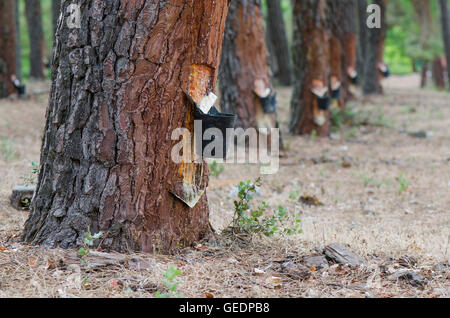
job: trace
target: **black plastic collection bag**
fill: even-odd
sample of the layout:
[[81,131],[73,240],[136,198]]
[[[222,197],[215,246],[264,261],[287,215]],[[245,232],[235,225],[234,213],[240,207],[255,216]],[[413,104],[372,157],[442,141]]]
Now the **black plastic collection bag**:
[[265,114],[271,114],[276,113],[276,98],[277,94],[275,93],[276,94],[271,94],[266,97],[260,97],[258,96],[262,106],[263,110]]
[[320,97],[316,95],[315,95],[317,99],[318,103],[318,106],[320,110],[328,111],[330,104],[330,97],[327,95],[323,95],[325,96]]
[[[188,95],[188,98],[194,106],[194,120],[199,120],[202,122],[201,137],[196,130],[196,139],[202,141],[197,143],[196,153],[204,158],[225,159],[227,155],[227,152],[232,136],[227,136],[227,128],[234,128],[237,116],[232,114],[221,113],[213,106],[206,115]],[[216,129],[220,132],[223,139],[222,147],[218,149],[216,148],[212,149],[212,151],[205,151],[206,148],[215,141],[217,136],[215,135],[213,130],[207,131],[210,129]],[[210,140],[205,140],[207,138]]]
[[331,90],[331,98],[334,99],[339,100],[341,96],[341,89],[340,87],[334,90]]

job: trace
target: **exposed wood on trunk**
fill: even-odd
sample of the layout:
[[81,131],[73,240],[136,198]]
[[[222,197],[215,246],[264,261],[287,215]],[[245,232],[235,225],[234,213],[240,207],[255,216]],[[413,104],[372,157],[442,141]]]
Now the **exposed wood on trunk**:
[[280,0],[274,1],[266,1],[268,10],[267,17],[267,36],[269,40],[269,45],[272,49],[276,62],[277,68],[275,75],[279,80],[281,85],[290,86],[292,81],[291,70],[291,62],[289,52],[288,42],[286,32],[286,27],[284,22],[282,9]]
[[[196,96],[195,92],[213,92],[216,86],[228,4],[228,0],[204,1],[182,0],[129,1],[121,0],[100,1],[78,0],[81,10],[81,29],[69,29],[65,23],[59,24],[55,38],[52,77],[53,83],[46,115],[47,119],[41,153],[40,173],[30,215],[22,237],[27,242],[53,247],[72,248],[78,245],[89,227],[92,234],[103,230],[102,249],[120,251],[171,252],[200,240],[211,233],[207,197],[203,195],[193,209],[168,192],[190,181],[204,188],[209,180],[207,164],[177,164],[171,160],[171,152],[178,141],[171,141],[171,132],[180,127],[192,128],[192,106],[183,92]],[[209,71],[206,81],[200,83],[191,73],[195,66],[200,66]],[[64,1],[62,9],[65,13],[70,1]]]
[[10,77],[15,74],[16,60],[16,31],[15,8],[15,0],[2,0],[0,3],[0,99],[8,96],[14,92],[14,87]]
[[421,88],[425,88],[426,84],[427,86],[428,69],[428,63],[424,62],[422,63],[421,78]]
[[448,88],[450,91],[450,21],[449,23],[450,16],[450,12],[448,6],[448,1],[446,0],[439,0],[440,5],[441,17],[442,34],[443,34],[444,47],[446,56],[446,65],[448,80]]
[[34,79],[45,79],[44,70],[45,44],[42,23],[41,11],[41,7],[40,0],[25,0],[25,8],[28,31],[30,46],[30,77]]
[[275,128],[275,115],[264,115],[259,97],[255,94],[256,81],[264,88],[273,89],[270,76],[261,5],[260,0],[232,0],[230,6],[227,21],[221,61],[220,76],[221,107],[224,112],[238,115],[236,126],[246,129],[250,127],[260,128]]
[[329,39],[327,31],[326,10],[327,5],[325,0],[294,0],[294,31],[293,52],[295,81],[293,97],[291,104],[291,116],[290,131],[295,134],[310,134],[314,131],[320,136],[327,136],[329,132],[329,111],[320,110],[317,97],[313,94],[312,89],[323,91],[328,87],[329,65]]

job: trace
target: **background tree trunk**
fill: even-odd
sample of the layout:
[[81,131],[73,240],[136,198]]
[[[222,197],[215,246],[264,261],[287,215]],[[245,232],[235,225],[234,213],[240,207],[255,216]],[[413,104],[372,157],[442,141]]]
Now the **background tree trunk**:
[[289,49],[285,23],[283,18],[283,14],[280,0],[275,1],[267,1],[267,30],[268,38],[270,42],[269,46],[272,47],[277,66],[278,66],[277,72],[275,72],[275,77],[279,80],[281,85],[288,86],[292,84],[291,67],[291,61],[289,53]]
[[[236,126],[246,129],[250,127],[260,127],[259,119],[263,121],[268,117],[264,115],[258,96],[255,93],[255,80],[262,80],[267,88],[273,89],[269,72],[267,48],[265,40],[265,36],[261,4],[259,0],[233,0],[230,4],[227,20],[222,55],[219,79],[221,98],[221,105],[224,112],[236,114],[238,118]],[[271,118],[271,124],[275,129],[273,120]]]
[[[105,232],[101,246],[103,249],[120,251],[171,252],[200,240],[211,233],[207,199],[204,193],[192,209],[172,194],[193,189],[192,184],[204,192],[208,181],[208,169],[206,164],[175,163],[171,159],[172,149],[179,141],[171,141],[171,133],[178,128],[185,127],[193,131],[193,108],[183,92],[187,92],[196,100],[215,90],[228,4],[228,0],[204,1],[181,0],[129,1],[122,0],[100,1],[78,0],[81,10],[81,29],[70,29],[64,24],[59,25],[55,38],[52,78],[53,82],[47,114],[37,189],[23,235],[24,241],[52,247],[73,248],[79,244],[88,228],[94,233],[101,231]],[[64,12],[70,2],[63,1]]]
[[344,42],[343,17],[345,8],[344,1],[327,0],[328,10],[328,20],[330,24],[331,35],[329,40],[330,44],[330,69],[331,89],[333,89],[334,82],[337,81],[340,83],[340,97],[337,101],[339,108],[344,109],[345,105],[345,90],[343,80],[345,61]]
[[450,89],[450,24],[449,19],[450,13],[448,7],[448,1],[446,0],[440,0],[441,21],[443,38],[447,64],[448,85],[449,91]]
[[364,68],[366,56],[367,44],[367,7],[368,5],[367,0],[357,0],[358,9],[358,13],[359,31],[358,36],[357,59],[357,71],[361,81],[364,74]]
[[426,84],[427,86],[428,72],[428,62],[422,62],[421,77],[421,88],[425,88]]
[[386,32],[386,21],[385,16],[386,4],[385,0],[374,0],[373,3],[379,5],[381,9],[381,28],[375,28],[369,29],[366,25],[367,31],[367,38],[366,57],[364,63],[365,65],[364,69],[363,90],[364,95],[377,94],[382,94],[381,76],[378,65],[383,59],[384,43]]
[[41,10],[40,0],[25,0],[25,7],[26,17],[28,28],[30,47],[30,77],[33,79],[45,79],[44,70],[45,44],[44,40],[42,23]]
[[16,62],[16,37],[15,0],[2,0],[0,3],[0,99],[8,96],[14,92],[14,87],[11,79],[11,75],[15,74]]
[[356,0],[341,0],[343,16],[341,21],[342,25],[343,33],[343,45],[344,49],[343,62],[343,87],[345,92],[344,97],[345,95],[346,100],[350,99],[354,97],[349,88],[350,86],[349,73],[357,70],[357,44],[358,38],[357,33],[357,23],[356,19],[357,13],[357,7]]
[[61,13],[61,0],[53,0],[52,3],[52,18],[53,34],[55,35],[57,27],[58,20]]
[[432,75],[434,83],[437,88],[441,90],[445,90],[445,84],[444,71],[442,63],[442,59],[439,57],[433,60],[432,65]]
[[320,113],[319,110],[317,100],[311,90],[314,82],[319,83],[324,87],[328,87],[329,63],[329,46],[326,23],[326,0],[294,0],[294,32],[293,51],[295,80],[294,91],[291,106],[291,116],[290,131],[294,134],[309,134],[315,131],[320,136],[327,136],[329,132],[329,112],[324,112],[325,120],[324,125],[316,125],[315,118]]
[[20,28],[20,19],[19,10],[20,2],[19,0],[15,0],[15,10],[16,30],[16,68],[15,73],[17,78],[21,81],[23,80],[22,70],[21,49]]

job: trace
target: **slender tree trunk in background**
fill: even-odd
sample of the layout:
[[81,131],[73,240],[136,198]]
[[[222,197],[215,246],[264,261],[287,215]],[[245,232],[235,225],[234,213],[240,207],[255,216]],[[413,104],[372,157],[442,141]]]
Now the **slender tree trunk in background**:
[[[183,127],[193,131],[193,107],[183,93],[187,91],[196,101],[215,90],[228,5],[228,0],[205,1],[179,0],[130,1],[124,0],[98,1],[78,0],[81,10],[81,29],[69,29],[66,24],[60,24],[56,33],[52,76],[53,84],[46,116],[46,124],[41,154],[40,170],[37,188],[23,235],[24,241],[52,247],[73,248],[79,245],[88,227],[92,233],[104,231],[102,249],[120,251],[171,252],[192,244],[210,234],[209,211],[205,190],[208,180],[207,164],[175,163],[171,158],[171,153],[180,140],[172,141],[171,136],[175,129]],[[174,196],[198,188],[198,202],[192,208]],[[63,1],[63,10],[73,1]]]
[[329,61],[329,39],[327,33],[326,9],[327,5],[326,0],[294,0],[294,32],[293,51],[295,82],[293,96],[291,104],[291,116],[290,131],[294,134],[310,134],[314,131],[320,136],[327,136],[329,133],[329,111],[324,111],[319,109],[318,100],[311,89],[322,90],[328,87]]
[[250,127],[256,128],[270,126],[275,129],[274,116],[263,115],[263,110],[259,99],[255,92],[255,81],[260,80],[266,88],[273,89],[269,72],[267,48],[266,44],[261,5],[260,0],[231,0],[226,25],[219,78],[221,98],[221,107],[224,112],[236,114],[238,118],[236,126],[246,129]]
[[374,28],[370,29],[366,27],[367,35],[366,54],[363,81],[363,91],[364,95],[377,94],[382,94],[381,77],[378,65],[383,59],[384,43],[386,25],[385,16],[386,4],[385,0],[374,0],[373,3],[379,5],[381,9],[381,28]]
[[267,16],[267,31],[270,42],[269,46],[272,47],[276,60],[278,68],[277,72],[275,74],[276,78],[279,79],[281,85],[288,86],[292,84],[291,67],[291,60],[289,54],[289,48],[287,39],[285,22],[284,22],[282,9],[280,0],[270,0],[266,2],[268,11]]
[[358,31],[357,23],[356,19],[357,15],[357,5],[356,0],[340,0],[343,10],[342,28],[343,28],[343,44],[344,49],[343,70],[344,75],[343,78],[343,84],[345,95],[346,100],[352,99],[354,97],[350,90],[350,79],[349,74],[350,74],[356,71],[357,73],[357,53]]
[[426,84],[427,86],[428,69],[428,64],[427,62],[423,62],[422,64],[421,77],[421,88],[425,88]]
[[55,35],[57,27],[58,20],[61,12],[61,0],[53,0],[52,3],[52,18],[53,34]]
[[450,24],[449,20],[450,18],[450,14],[448,6],[448,1],[446,0],[440,0],[441,21],[443,38],[447,64],[448,86],[449,91],[450,89]]
[[343,1],[327,0],[328,10],[328,20],[330,24],[331,35],[329,40],[330,50],[330,71],[331,89],[336,88],[339,82],[340,98],[332,100],[333,106],[336,102],[339,109],[344,109],[345,105],[345,89],[343,85],[343,78],[344,72],[343,68],[345,65],[344,41],[343,20],[345,7]]
[[442,63],[442,59],[438,57],[433,60],[432,65],[432,74],[434,83],[437,88],[441,90],[445,90],[445,84],[444,71]]
[[19,0],[15,0],[15,10],[16,30],[16,68],[15,73],[17,77],[21,82],[23,78],[22,73],[21,49],[20,28],[20,21],[19,8],[20,2]]
[[40,0],[25,0],[25,7],[26,17],[28,28],[29,39],[30,45],[30,77],[33,79],[45,79],[44,70],[45,44],[44,39],[42,23],[41,10]]
[[359,29],[358,37],[357,56],[357,71],[361,80],[364,73],[364,66],[366,57],[367,37],[367,7],[368,5],[367,0],[357,0],[358,15]]
[[10,94],[14,93],[14,87],[10,77],[15,74],[16,62],[16,30],[15,7],[15,0],[2,0],[0,3],[0,98],[8,97]]

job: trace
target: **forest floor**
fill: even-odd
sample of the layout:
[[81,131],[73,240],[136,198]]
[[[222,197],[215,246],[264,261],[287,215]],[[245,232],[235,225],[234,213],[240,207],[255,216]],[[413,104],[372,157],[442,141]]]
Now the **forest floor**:
[[[155,255],[127,255],[92,253],[88,258],[88,269],[76,256],[77,251],[48,250],[19,243],[20,233],[29,212],[15,210],[10,206],[9,197],[14,186],[24,184],[32,169],[31,162],[38,162],[47,98],[45,84],[35,89],[44,91],[26,100],[0,100],[0,297],[154,297],[156,291],[164,292],[164,273],[172,263],[180,269],[178,292],[187,297],[450,297],[450,268],[448,251],[450,231],[450,94],[430,90],[419,90],[419,76],[411,75],[402,77],[394,76],[385,82],[385,95],[361,100],[349,104],[353,124],[339,129],[329,138],[285,136],[286,150],[281,158],[279,173],[265,177],[252,205],[265,200],[272,210],[281,205],[300,216],[303,233],[291,236],[276,235],[272,238],[256,237],[245,245],[204,243],[173,256]],[[239,165],[224,165],[224,171],[217,177],[211,177],[207,195],[211,210],[211,223],[219,234],[232,220],[236,186],[240,181],[253,180],[259,175],[259,166]],[[337,242],[363,258],[364,265],[353,267],[329,263],[324,266],[302,266],[310,255],[321,255],[325,246]],[[285,131],[288,120],[290,89],[279,89],[280,118]],[[317,199],[318,206],[304,204],[298,199],[302,196]]]

